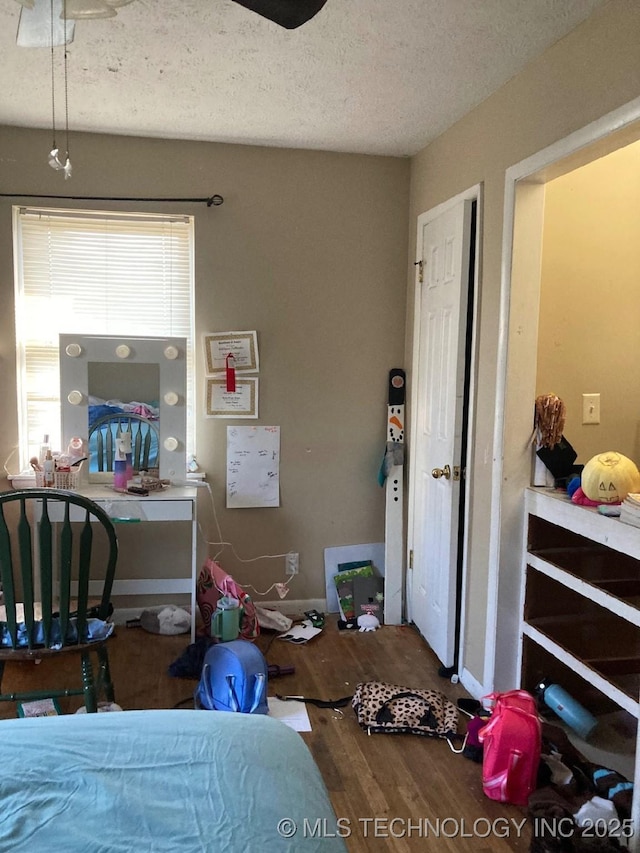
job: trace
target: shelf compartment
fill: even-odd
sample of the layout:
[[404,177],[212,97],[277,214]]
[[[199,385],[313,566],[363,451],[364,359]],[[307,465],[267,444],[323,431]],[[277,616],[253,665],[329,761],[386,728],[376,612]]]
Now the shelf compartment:
[[524,611],[525,626],[534,629],[536,638],[543,636],[565,655],[570,655],[573,661],[599,677],[600,688],[606,693],[606,683],[636,705],[640,686],[640,627],[532,567],[527,565],[526,587]]
[[550,564],[606,592],[610,595],[635,606],[640,602],[640,562],[633,557],[602,544],[592,541],[581,535],[536,516],[529,515],[528,528],[528,549],[530,553]]
[[622,708],[635,718],[639,716],[638,701],[599,672],[592,668],[533,626],[525,624],[523,628],[523,648],[521,685],[532,693],[541,680],[546,678],[561,685],[594,715],[608,713],[616,708]]
[[557,567],[533,554],[528,554],[528,567],[535,570],[589,600],[593,601],[606,610],[613,612],[618,616],[636,626],[640,627],[640,610],[636,599],[630,597],[626,600],[612,594],[601,585],[595,586]]

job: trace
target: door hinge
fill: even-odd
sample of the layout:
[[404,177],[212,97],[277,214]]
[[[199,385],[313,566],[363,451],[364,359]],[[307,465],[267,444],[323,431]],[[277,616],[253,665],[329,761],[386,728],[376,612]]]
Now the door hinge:
[[409,552],[409,562],[408,567],[409,569],[413,569],[413,551],[412,548]]
[[423,272],[424,264],[422,258],[418,261],[414,262],[414,266],[418,266],[418,280],[421,284],[423,281]]

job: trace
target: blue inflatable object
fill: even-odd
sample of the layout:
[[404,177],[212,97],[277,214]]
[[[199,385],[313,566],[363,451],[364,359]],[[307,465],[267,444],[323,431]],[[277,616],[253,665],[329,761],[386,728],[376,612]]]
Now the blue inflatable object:
[[581,484],[581,479],[578,475],[569,481],[567,485],[567,492],[570,499],[580,486]]
[[259,649],[249,641],[239,639],[228,642],[216,643],[209,648],[205,656],[201,678],[194,697],[196,710],[213,710],[253,714],[268,714],[267,692],[268,668],[264,657]]

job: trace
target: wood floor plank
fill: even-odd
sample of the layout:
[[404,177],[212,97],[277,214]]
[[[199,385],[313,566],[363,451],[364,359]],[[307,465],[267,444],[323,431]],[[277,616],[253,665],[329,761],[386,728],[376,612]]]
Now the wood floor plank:
[[[350,853],[370,851],[435,851],[439,853],[525,853],[529,846],[529,828],[516,829],[525,816],[522,809],[493,802],[482,793],[481,766],[451,751],[444,741],[410,735],[369,735],[360,728],[350,704],[341,710],[306,705],[313,731],[300,734],[316,760],[340,823],[332,830],[350,834],[345,840]],[[339,631],[334,618],[329,618],[323,632],[303,647],[285,642],[270,633],[263,633],[256,641],[270,664],[294,667],[296,672],[269,680],[269,694],[293,694],[322,699],[335,699],[352,695],[360,681],[380,680],[416,688],[435,688],[453,700],[467,695],[460,684],[454,685],[438,676],[438,661],[413,627],[386,626],[373,633]],[[141,629],[118,627],[109,649],[117,702],[125,709],[192,707],[196,680],[169,677],[168,665],[184,652],[189,642],[186,635],[167,637],[150,634]],[[4,691],[40,687],[58,682],[53,664],[7,664],[3,685]],[[64,713],[72,713],[83,703],[79,697],[60,700]],[[13,703],[0,703],[0,718],[13,717],[17,713]],[[70,675],[79,669],[79,663],[69,658],[63,665]],[[460,731],[464,731],[467,719],[461,714]]]

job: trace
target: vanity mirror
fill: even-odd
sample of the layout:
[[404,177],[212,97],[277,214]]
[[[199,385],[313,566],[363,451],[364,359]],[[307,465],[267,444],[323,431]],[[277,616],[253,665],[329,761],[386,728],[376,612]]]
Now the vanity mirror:
[[62,334],[59,339],[63,447],[75,436],[85,441],[88,459],[83,468],[90,482],[104,482],[113,480],[113,461],[116,437],[124,432],[130,434],[134,470],[145,469],[163,478],[184,478],[186,471],[186,338],[127,338]]

